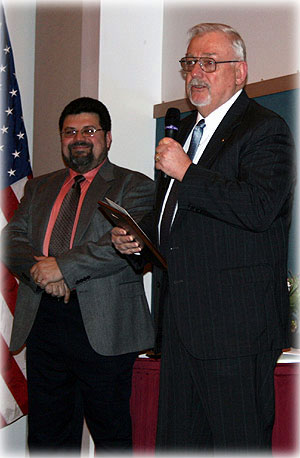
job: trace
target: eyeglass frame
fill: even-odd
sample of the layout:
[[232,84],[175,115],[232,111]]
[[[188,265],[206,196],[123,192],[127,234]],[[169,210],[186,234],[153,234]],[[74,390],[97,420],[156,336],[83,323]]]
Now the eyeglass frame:
[[[63,138],[74,138],[77,134],[79,131],[83,137],[86,138],[94,137],[97,131],[103,131],[106,129],[100,128],[97,129],[93,127],[85,127],[80,130],[70,128],[68,128],[74,132],[74,134],[72,135],[67,135],[66,137],[65,131],[61,131],[60,134],[60,135],[65,137]],[[90,135],[84,135],[83,132],[85,130],[93,130],[93,133]]]
[[[182,65],[182,61],[183,62],[187,59],[193,59],[196,61],[195,62],[192,67],[193,67],[198,63],[199,63],[201,70],[205,72],[206,73],[212,73],[216,71],[217,65],[218,64],[225,63],[229,63],[242,62],[244,61],[236,60],[216,61],[215,59],[207,56],[199,57],[189,56],[188,56],[181,58],[179,61],[184,72],[188,73],[193,70],[192,69],[192,68],[189,70],[185,70]],[[214,62],[215,66],[214,70],[210,71],[205,70],[203,67],[203,62],[201,66],[201,59],[206,59]]]

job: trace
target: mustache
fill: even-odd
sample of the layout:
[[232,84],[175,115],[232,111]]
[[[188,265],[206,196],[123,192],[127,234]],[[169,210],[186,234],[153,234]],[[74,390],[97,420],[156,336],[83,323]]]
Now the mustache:
[[78,147],[82,146],[91,147],[91,143],[83,141],[77,141],[68,145],[68,146],[70,150],[72,147]]
[[210,87],[209,83],[206,82],[200,79],[201,78],[194,77],[188,84],[188,90],[189,90],[194,86],[207,87],[205,88],[210,89]]

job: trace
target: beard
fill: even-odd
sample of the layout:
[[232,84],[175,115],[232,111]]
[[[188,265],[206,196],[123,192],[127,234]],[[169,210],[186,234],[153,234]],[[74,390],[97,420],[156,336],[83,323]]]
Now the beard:
[[[197,107],[201,107],[209,105],[211,102],[210,86],[208,83],[204,82],[200,79],[195,77],[187,84],[187,94],[189,99],[193,105]],[[197,101],[193,99],[192,88],[193,86],[202,87],[206,87],[208,91],[207,95],[205,99],[201,101]]]
[[[94,155],[94,145],[87,142],[82,141],[80,142],[75,142],[68,145],[68,157],[63,152],[63,159],[66,166],[70,168],[79,173],[85,173],[93,169],[99,165],[107,156],[108,149],[106,145],[103,148],[101,153],[97,159]],[[72,148],[75,147],[79,147],[81,146],[86,148],[82,151],[78,150],[75,153]]]

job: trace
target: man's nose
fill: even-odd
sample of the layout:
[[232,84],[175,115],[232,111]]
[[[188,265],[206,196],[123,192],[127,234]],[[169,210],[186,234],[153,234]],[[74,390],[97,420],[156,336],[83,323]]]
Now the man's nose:
[[74,138],[75,141],[85,141],[85,138],[82,133],[81,130],[77,130],[75,135]]
[[191,73],[190,71],[192,77],[200,75],[204,75],[202,74],[205,73],[202,68],[198,60],[195,65],[193,67],[191,71]]

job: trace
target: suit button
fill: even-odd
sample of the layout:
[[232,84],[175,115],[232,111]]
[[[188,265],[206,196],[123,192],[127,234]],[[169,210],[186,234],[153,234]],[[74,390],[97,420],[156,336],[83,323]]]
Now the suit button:
[[159,288],[160,288],[161,284],[158,280],[156,283],[156,287]]

